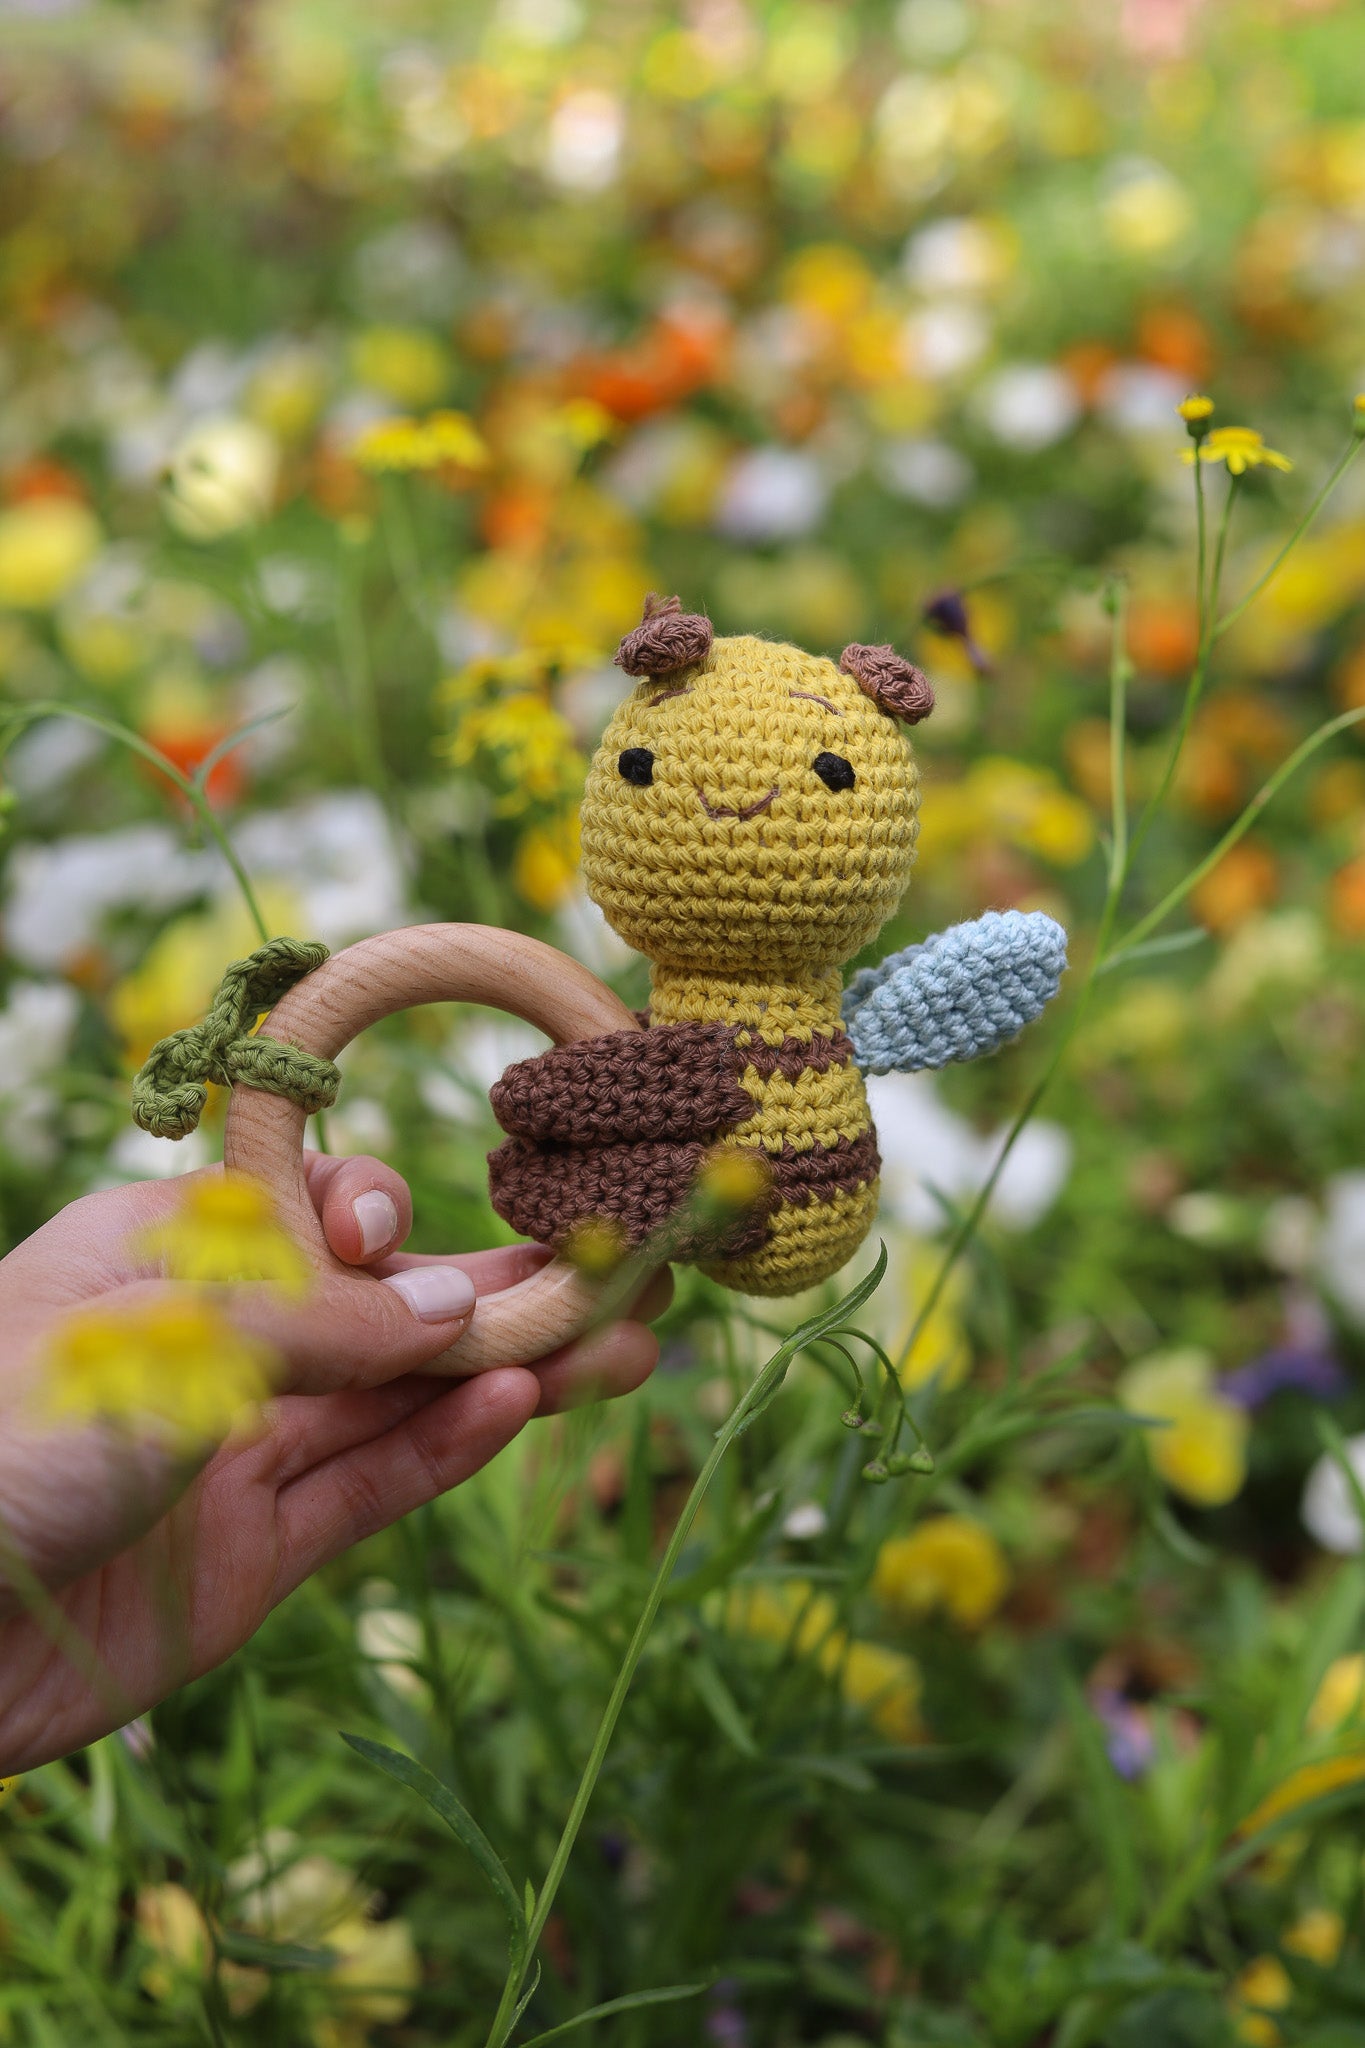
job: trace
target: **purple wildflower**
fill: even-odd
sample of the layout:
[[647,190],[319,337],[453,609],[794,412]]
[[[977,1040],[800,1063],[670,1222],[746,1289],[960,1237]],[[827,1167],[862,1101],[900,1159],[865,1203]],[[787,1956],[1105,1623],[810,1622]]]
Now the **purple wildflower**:
[[975,672],[982,676],[990,672],[992,663],[973,635],[965,596],[960,590],[949,588],[938,593],[926,602],[922,615],[924,622],[943,635],[960,641]]
[[1105,1730],[1107,1754],[1117,1774],[1127,1780],[1139,1778],[1150,1765],[1154,1754],[1154,1743],[1148,1717],[1144,1709],[1110,1686],[1092,1690],[1089,1703]]

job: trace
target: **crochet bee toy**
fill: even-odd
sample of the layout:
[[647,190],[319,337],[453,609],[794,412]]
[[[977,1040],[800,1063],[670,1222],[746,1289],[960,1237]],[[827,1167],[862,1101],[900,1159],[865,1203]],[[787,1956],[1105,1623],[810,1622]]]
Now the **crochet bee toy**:
[[889,647],[847,646],[838,663],[748,635],[714,640],[709,620],[651,597],[642,625],[622,640],[616,663],[639,680],[608,726],[591,766],[582,813],[583,866],[588,890],[617,932],[652,962],[647,1028],[564,1045],[507,1069],[491,1098],[508,1140],[489,1158],[493,1203],[514,1229],[560,1247],[586,1218],[609,1219],[634,1246],[682,1210],[704,1157],[718,1146],[761,1153],[770,1196],[724,1228],[668,1252],[697,1259],[723,1285],[760,1296],[795,1293],[838,1271],[865,1238],[877,1210],[879,1157],[861,1074],[936,1067],[997,1049],[1037,1016],[1056,992],[1066,961],[1064,931],[1042,913],[992,912],[889,957],[842,987],[842,969],[893,914],[908,883],[918,828],[919,773],[901,726],[928,716],[934,699],[924,675]]

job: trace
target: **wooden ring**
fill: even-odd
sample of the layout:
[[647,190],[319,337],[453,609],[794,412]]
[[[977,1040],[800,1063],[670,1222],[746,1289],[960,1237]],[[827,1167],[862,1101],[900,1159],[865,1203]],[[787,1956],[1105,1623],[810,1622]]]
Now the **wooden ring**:
[[[463,1001],[501,1009],[546,1032],[556,1045],[640,1026],[625,1004],[591,972],[541,940],[493,927],[448,923],[399,928],[362,941],[333,956],[284,995],[261,1026],[262,1033],[332,1060],[362,1030],[390,1014],[430,1002]],[[493,1367],[540,1358],[580,1333],[593,1319],[597,1293],[573,1268],[557,1258],[535,1275],[503,1291],[481,1297],[464,1337],[423,1370],[468,1376]],[[271,1189],[282,1221],[320,1271],[354,1284],[380,1285],[333,1257],[306,1185],[303,1149],[305,1110],[283,1097],[239,1084],[232,1091],[225,1126],[224,1165],[255,1177]]]

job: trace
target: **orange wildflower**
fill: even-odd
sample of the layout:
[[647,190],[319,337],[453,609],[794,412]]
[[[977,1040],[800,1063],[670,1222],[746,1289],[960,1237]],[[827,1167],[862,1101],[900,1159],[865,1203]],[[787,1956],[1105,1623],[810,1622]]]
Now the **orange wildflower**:
[[1191,894],[1191,904],[1198,921],[1219,934],[1229,933],[1254,913],[1274,901],[1279,889],[1279,869],[1273,853],[1261,843],[1249,837],[1239,842],[1200,882]]

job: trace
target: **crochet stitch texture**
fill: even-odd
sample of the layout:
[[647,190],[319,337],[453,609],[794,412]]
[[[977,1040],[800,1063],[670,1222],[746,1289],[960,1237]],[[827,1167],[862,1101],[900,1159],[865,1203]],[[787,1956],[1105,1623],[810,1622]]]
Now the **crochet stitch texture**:
[[255,1023],[288,989],[329,958],[327,946],[279,936],[228,967],[205,1020],[162,1039],[154,1047],[135,1078],[132,1093],[132,1117],[141,1128],[157,1136],[180,1140],[196,1128],[206,1103],[208,1083],[230,1086],[238,1082],[292,1099],[311,1113],[334,1104],[341,1079],[335,1064],[294,1046],[254,1033]]

